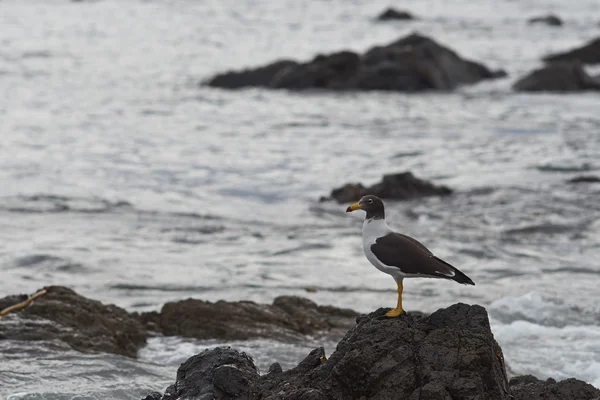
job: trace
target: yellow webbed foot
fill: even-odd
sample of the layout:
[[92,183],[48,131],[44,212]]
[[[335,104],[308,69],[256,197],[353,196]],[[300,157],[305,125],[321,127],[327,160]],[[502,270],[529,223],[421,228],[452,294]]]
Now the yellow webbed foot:
[[401,315],[404,311],[402,309],[400,309],[396,308],[392,309],[385,314],[386,317],[397,317]]

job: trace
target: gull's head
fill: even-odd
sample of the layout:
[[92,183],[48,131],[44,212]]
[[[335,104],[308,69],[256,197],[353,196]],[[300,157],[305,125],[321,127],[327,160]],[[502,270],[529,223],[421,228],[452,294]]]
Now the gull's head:
[[367,218],[375,217],[384,218],[384,205],[382,201],[377,196],[371,195],[366,195],[361,198],[358,202],[351,205],[346,209],[346,212],[350,212],[358,210],[364,210],[367,214]]

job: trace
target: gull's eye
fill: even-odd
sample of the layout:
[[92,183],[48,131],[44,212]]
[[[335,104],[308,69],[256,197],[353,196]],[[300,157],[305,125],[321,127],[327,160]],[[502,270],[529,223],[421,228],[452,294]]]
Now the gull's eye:
[[371,200],[370,198],[368,201],[369,204],[372,204],[373,202],[372,198]]

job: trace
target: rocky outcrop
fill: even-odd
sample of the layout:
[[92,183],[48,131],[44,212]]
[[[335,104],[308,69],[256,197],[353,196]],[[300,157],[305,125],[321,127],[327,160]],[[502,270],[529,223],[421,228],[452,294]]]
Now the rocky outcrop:
[[256,338],[269,338],[289,342],[303,339],[308,334],[313,335],[318,333],[338,339],[348,329],[353,325],[357,313],[351,310],[327,306],[319,306],[308,299],[290,296],[283,296],[275,299],[272,305],[260,304],[249,301],[232,302],[220,301],[215,303],[193,299],[189,299],[165,304],[160,312],[143,313],[140,318],[149,330],[156,331],[168,336],[174,335],[202,339],[246,340]]
[[286,60],[275,62],[262,67],[237,71],[232,71],[217,75],[204,83],[209,86],[233,89],[252,86],[279,89],[371,90],[408,91],[438,90],[449,91],[460,85],[475,83],[485,79],[490,79],[505,75],[504,71],[492,71],[482,64],[461,58],[458,54],[427,37],[415,33],[387,45],[374,47],[361,55],[351,51],[343,51],[327,55],[318,55],[312,60],[304,63]]
[[585,382],[572,378],[557,382],[551,378],[544,381],[538,379],[530,375],[514,377],[510,381],[510,386],[513,396],[513,400],[593,400],[600,398],[600,390]]
[[517,81],[512,87],[518,91],[527,91],[531,92],[536,91],[571,92],[577,91],[600,90],[600,80],[589,76],[579,63],[562,63],[557,62],[546,66],[533,72]]
[[415,19],[413,15],[408,12],[404,11],[397,10],[393,8],[388,8],[376,17],[377,21],[400,20],[411,20]]
[[[416,318],[406,315],[396,318],[385,318],[386,308],[357,318],[357,325],[347,333],[329,359],[324,363],[322,349],[314,349],[296,368],[283,372],[276,371],[259,377],[254,371],[246,356],[229,349],[213,349],[193,357],[180,367],[176,384],[170,387],[163,399],[173,399],[173,388],[177,388],[176,396],[198,396],[198,382],[207,382],[202,385],[204,391],[217,399],[285,399],[290,400],[311,399],[315,400],[386,399],[481,399],[508,400],[510,396],[501,350],[491,332],[486,311],[483,307],[458,304],[442,309],[426,317]],[[221,386],[217,371],[223,367],[234,377],[227,379],[226,390]],[[192,391],[178,390],[190,387]]]
[[[47,288],[47,293],[21,312],[10,314],[0,323],[0,340],[60,340],[81,352],[104,352],[136,357],[137,350],[146,343],[146,330],[138,320],[124,310],[113,305],[105,305],[100,302],[86,298],[65,287],[51,286]],[[0,309],[24,300],[28,296],[11,296],[0,300]]]
[[349,183],[339,188],[333,189],[330,196],[321,198],[321,202],[333,199],[340,203],[345,203],[357,201],[363,196],[368,194],[375,195],[383,199],[407,200],[415,198],[431,196],[444,196],[452,194],[452,190],[445,186],[438,186],[424,180],[417,178],[409,171],[400,173],[384,175],[382,181],[368,187],[363,186],[361,183]]
[[[256,338],[267,338],[288,342],[303,340],[308,335],[318,336],[337,341],[355,323],[356,311],[327,306],[319,306],[305,298],[287,296],[277,297],[271,305],[247,301],[233,302],[219,301],[215,303],[191,299],[165,304],[160,312],[130,313],[118,307],[86,298],[65,287],[52,286],[47,288],[47,293],[23,310],[8,315],[0,324],[0,340],[59,340],[82,352],[104,352],[136,357],[138,349],[146,343],[147,337],[157,333],[202,339],[241,340]],[[0,300],[0,310],[25,300],[27,295],[5,297]]]
[[529,24],[535,24],[539,23],[544,24],[551,26],[557,27],[563,25],[563,22],[558,16],[551,14],[548,15],[530,18],[528,21]]
[[543,59],[548,62],[554,62],[558,61],[565,62],[575,62],[585,64],[596,64],[600,63],[600,37],[589,42],[583,46],[570,51],[548,55]]

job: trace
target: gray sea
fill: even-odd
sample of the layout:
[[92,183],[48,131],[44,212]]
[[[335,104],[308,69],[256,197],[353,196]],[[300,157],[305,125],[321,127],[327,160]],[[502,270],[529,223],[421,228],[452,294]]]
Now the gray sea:
[[[600,184],[567,184],[572,176],[600,174],[600,95],[516,94],[509,87],[518,77],[541,65],[540,58],[550,52],[572,48],[600,35],[600,1],[568,2],[553,0],[391,2],[420,16],[418,21],[380,24],[371,19],[391,3],[383,0],[109,0],[74,2],[63,0],[1,0],[0,9],[0,295],[34,292],[44,285],[64,284],[84,295],[134,311],[157,310],[164,302],[186,298],[271,301],[278,295],[301,295],[317,302],[367,311],[396,304],[395,283],[368,263],[361,248],[361,215],[345,214],[347,204],[319,203],[318,197],[347,182],[375,183],[386,173],[411,170],[416,176],[455,188],[453,197],[387,203],[387,220],[392,227],[416,238],[471,277],[477,286],[467,287],[446,281],[416,279],[405,281],[404,308],[429,312],[459,302],[485,305],[511,373],[560,378],[575,376],[600,387],[600,308],[597,297],[600,268]],[[346,49],[362,51],[415,31],[430,36],[465,56],[508,71],[510,77],[440,94],[287,92],[256,89],[229,91],[200,87],[197,83],[223,70],[259,65],[280,58],[309,59],[318,53]],[[178,363],[204,348],[227,343],[249,352],[263,370],[274,360],[289,369],[313,347],[324,344],[329,354],[336,345],[309,339],[302,346],[265,341],[229,343],[154,338],[135,360],[109,355],[84,355],[54,343],[0,341],[0,397],[10,399],[135,399],[173,383]],[[562,28],[526,24],[526,18],[554,11],[566,21]]]

